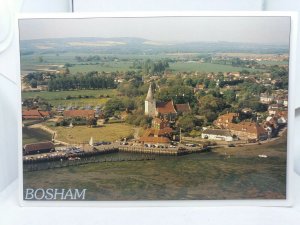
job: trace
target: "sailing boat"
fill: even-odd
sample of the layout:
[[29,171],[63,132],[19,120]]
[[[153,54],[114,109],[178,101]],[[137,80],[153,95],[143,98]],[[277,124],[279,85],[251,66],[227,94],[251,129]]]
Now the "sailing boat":
[[91,137],[89,143],[90,146],[93,146],[94,145],[93,141],[93,137]]

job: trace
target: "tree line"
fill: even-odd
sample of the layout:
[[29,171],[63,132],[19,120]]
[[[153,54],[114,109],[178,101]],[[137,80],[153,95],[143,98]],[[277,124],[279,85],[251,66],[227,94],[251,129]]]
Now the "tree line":
[[153,75],[155,74],[157,75],[163,73],[169,66],[169,59],[159,60],[156,62],[149,59],[146,60],[142,61],[138,60],[134,60],[132,68],[137,69],[143,70],[144,74],[149,74]]
[[61,90],[88,89],[101,89],[116,88],[115,80],[111,77],[105,76],[104,75],[96,76],[84,75],[79,77],[75,76],[64,76],[51,79],[48,83],[48,90],[51,91]]

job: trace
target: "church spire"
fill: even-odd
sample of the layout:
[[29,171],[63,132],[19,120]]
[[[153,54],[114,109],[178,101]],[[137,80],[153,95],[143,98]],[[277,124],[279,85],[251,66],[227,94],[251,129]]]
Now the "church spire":
[[154,100],[152,90],[152,85],[150,82],[150,84],[146,98],[146,101],[153,101]]

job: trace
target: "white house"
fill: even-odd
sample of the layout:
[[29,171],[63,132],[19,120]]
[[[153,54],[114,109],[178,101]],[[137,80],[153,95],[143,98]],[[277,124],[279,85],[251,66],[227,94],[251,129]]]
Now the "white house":
[[216,140],[229,141],[233,141],[233,138],[230,131],[225,129],[207,129],[203,131],[201,137],[204,139]]

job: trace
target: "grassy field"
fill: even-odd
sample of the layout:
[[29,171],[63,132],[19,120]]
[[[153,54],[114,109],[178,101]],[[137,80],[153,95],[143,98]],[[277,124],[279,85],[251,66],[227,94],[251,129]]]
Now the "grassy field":
[[[131,67],[134,59],[148,59],[157,60],[165,58],[171,58],[175,59],[179,56],[175,54],[139,55],[114,54],[110,55],[106,54],[90,53],[83,52],[81,53],[73,53],[71,52],[67,53],[62,53],[57,56],[55,53],[49,54],[51,53],[40,55],[32,55],[22,56],[21,61],[22,66],[22,70],[34,70],[43,68],[50,65],[63,65],[67,63],[75,64],[69,68],[71,73],[75,74],[76,72],[85,73],[91,71],[102,71],[109,72],[122,71],[133,70],[129,67]],[[225,72],[240,71],[246,68],[237,67],[233,67],[229,65],[224,65],[207,63],[189,62],[178,62],[174,63],[170,63],[170,69],[171,69],[177,72],[201,71],[202,72]],[[112,57],[118,57],[121,61],[103,62],[99,61],[91,63],[100,63],[96,65],[85,65],[82,63],[75,60],[76,55],[84,57],[91,55],[98,55],[101,57],[109,56]],[[276,64],[276,62],[263,61],[267,64]],[[39,63],[39,56],[42,56],[44,61]],[[256,71],[253,69],[246,69],[250,71]],[[182,54],[183,55],[190,56],[190,52],[189,54]],[[201,54],[195,53],[191,55],[199,55]],[[278,64],[284,64],[284,62],[278,62]],[[247,55],[246,53],[241,55]],[[127,61],[123,61],[124,58]]]
[[37,142],[47,141],[51,141],[52,135],[40,129],[32,129],[25,127],[22,130],[22,135],[23,135],[22,139],[23,141],[23,145]]
[[[60,105],[63,106],[71,106],[69,105],[81,107],[89,105],[93,106],[102,105],[106,103],[111,97],[115,96],[117,92],[116,89],[102,89],[100,90],[83,90],[61,91],[51,92],[47,91],[35,92],[22,92],[22,99],[31,98],[37,97],[38,96],[44,99],[50,103],[51,105],[56,106]],[[79,95],[84,96],[89,96],[89,98],[78,98]],[[67,96],[71,96],[71,99],[67,99],[66,100]],[[108,95],[110,97],[101,97],[100,99],[101,94],[102,96],[106,96]]]
[[60,100],[49,100],[49,103],[53,106],[55,107],[60,106],[66,107],[71,106],[75,106],[81,108],[79,107],[92,106],[98,106],[103,105],[110,99],[108,98],[103,98],[99,99],[95,98],[82,99],[82,98],[80,99]]
[[287,61],[260,61],[257,63],[261,64],[270,65],[287,65],[290,63]]
[[[285,154],[286,150],[286,140],[285,138],[268,145],[259,147],[256,145],[244,147],[234,151],[251,151],[252,154],[240,156],[234,153],[230,158],[215,152],[187,155],[179,157],[164,157],[156,156],[155,160],[134,162],[130,161],[98,163],[74,167],[43,171],[29,172],[24,174],[24,187],[39,188],[47,188],[51,187],[60,188],[87,188],[87,200],[165,200],[196,199],[200,200],[227,199],[284,199],[286,195],[286,159]],[[260,158],[256,156],[265,150],[278,153],[282,156],[270,156],[267,158]],[[119,153],[115,154],[105,155],[98,157],[109,157],[123,158],[126,153]]]
[[119,123],[116,123],[112,124],[105,124],[104,126],[92,128],[85,126],[76,126],[72,128],[64,127],[51,127],[51,129],[55,130],[57,133],[57,139],[68,143],[82,143],[86,142],[86,143],[91,139],[89,138],[93,137],[94,141],[115,141],[125,137],[128,137],[129,135],[133,135],[134,131],[133,127],[127,124]]
[[[245,69],[247,68],[235,67],[228,65],[215,64],[209,63],[189,62],[177,62],[175,63],[170,63],[170,69],[175,71],[176,72],[189,72],[193,71],[206,72],[213,72],[217,73],[218,72],[228,72],[241,71]],[[257,71],[258,70],[248,68],[246,69],[251,72]]]
[[74,74],[78,72],[81,73],[85,73],[91,71],[98,71],[103,72],[101,71],[108,72],[123,71],[132,70],[130,67],[132,66],[132,62],[104,62],[106,63],[101,63],[97,65],[86,65],[78,64],[71,67],[69,69],[72,74]]
[[101,89],[97,90],[81,90],[61,91],[57,91],[51,92],[47,91],[33,92],[22,92],[22,99],[29,98],[33,98],[38,96],[44,99],[49,100],[57,100],[64,99],[68,96],[74,97],[78,97],[79,95],[84,96],[89,96],[98,97],[101,95],[109,95],[109,97],[111,97],[115,96],[117,92],[116,89]]

